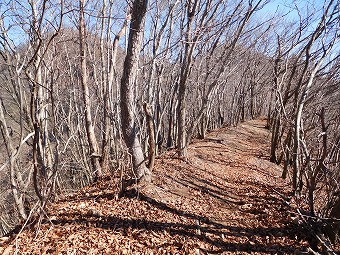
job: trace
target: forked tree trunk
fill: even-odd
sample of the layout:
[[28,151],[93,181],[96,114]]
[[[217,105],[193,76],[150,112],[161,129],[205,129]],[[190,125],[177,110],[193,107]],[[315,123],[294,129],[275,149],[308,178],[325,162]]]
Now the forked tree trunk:
[[138,64],[141,47],[144,25],[146,12],[148,4],[148,0],[135,0],[133,4],[131,20],[128,43],[127,54],[124,63],[124,68],[121,83],[121,103],[120,101],[122,124],[122,130],[125,142],[128,148],[132,158],[133,169],[135,177],[138,181],[142,180],[151,181],[151,174],[149,170],[146,166],[143,151],[137,134],[138,130],[137,124],[135,120],[135,96],[134,91],[138,68]]

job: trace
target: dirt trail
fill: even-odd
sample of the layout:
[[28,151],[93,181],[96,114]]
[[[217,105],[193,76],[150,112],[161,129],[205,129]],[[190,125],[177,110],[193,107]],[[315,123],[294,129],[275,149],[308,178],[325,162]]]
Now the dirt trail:
[[279,177],[282,169],[268,161],[269,143],[269,132],[264,128],[265,123],[262,119],[244,123],[235,128],[226,128],[210,133],[206,139],[194,141],[190,146],[188,161],[177,159],[174,151],[165,152],[156,162],[153,183],[138,190],[133,190],[125,197],[116,200],[114,180],[108,180],[87,188],[48,207],[51,219],[40,225],[37,237],[32,231],[25,230],[16,240],[0,248],[0,254],[6,248],[6,254],[13,254],[15,250],[22,254],[250,254],[294,254],[306,249],[307,242],[300,238],[301,230],[291,223],[289,207],[283,197],[288,193],[288,184]]

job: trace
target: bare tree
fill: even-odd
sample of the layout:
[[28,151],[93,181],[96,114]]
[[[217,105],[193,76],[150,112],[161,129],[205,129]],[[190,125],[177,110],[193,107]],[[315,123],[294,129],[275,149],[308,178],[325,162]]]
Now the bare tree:
[[197,44],[198,38],[195,34],[193,30],[194,23],[197,10],[199,4],[199,0],[189,0],[186,5],[186,17],[184,39],[184,54],[182,58],[181,68],[179,81],[178,92],[178,104],[177,108],[178,118],[178,139],[177,143],[178,151],[179,155],[183,157],[187,157],[187,139],[186,110],[187,80],[189,76],[192,69],[192,61],[194,50]]
[[79,43],[80,55],[81,77],[81,83],[83,95],[83,99],[85,110],[86,129],[87,135],[90,151],[90,158],[93,169],[94,176],[95,180],[101,177],[102,173],[102,169],[100,163],[99,147],[96,136],[94,131],[94,127],[92,119],[91,108],[91,95],[89,89],[87,73],[86,43],[86,33],[84,15],[84,8],[85,0],[79,0]]
[[[310,64],[311,60],[311,50],[313,45],[316,41],[323,33],[327,28],[330,23],[335,22],[334,17],[338,14],[338,10],[333,5],[333,0],[328,3],[318,25],[315,30],[312,34],[304,50],[305,52],[305,62],[303,72],[299,81],[299,87],[302,87],[301,95],[298,101],[297,110],[295,120],[294,142],[293,151],[293,188],[297,193],[301,193],[302,183],[302,176],[301,169],[299,163],[299,156],[301,152],[301,147],[300,143],[301,137],[302,113],[303,109],[305,103],[309,92],[313,83],[315,76],[321,67],[322,67],[323,63],[330,52],[332,48],[339,38],[337,34],[335,34],[335,37],[328,46],[322,43],[322,52],[320,58],[314,61],[315,64],[311,70],[307,70]],[[306,75],[307,71],[311,72],[310,73],[306,85],[302,86],[304,76]]]
[[134,91],[134,87],[136,82],[139,58],[141,47],[145,17],[148,4],[148,0],[135,0],[133,3],[131,15],[131,22],[129,31],[129,35],[127,53],[124,63],[124,68],[121,83],[121,100],[120,105],[121,109],[122,127],[125,142],[128,148],[132,158],[133,169],[136,179],[140,181],[141,180],[151,181],[151,173],[146,166],[143,151],[138,136],[138,128],[136,124],[136,111]]

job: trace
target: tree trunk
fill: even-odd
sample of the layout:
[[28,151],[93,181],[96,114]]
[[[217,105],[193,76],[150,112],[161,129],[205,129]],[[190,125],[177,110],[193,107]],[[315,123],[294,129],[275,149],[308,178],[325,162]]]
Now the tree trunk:
[[84,16],[84,0],[79,0],[80,8],[79,30],[80,48],[80,54],[81,76],[81,82],[83,99],[85,110],[85,124],[87,136],[90,152],[90,158],[94,173],[94,179],[96,180],[101,177],[102,173],[100,162],[99,148],[95,134],[94,127],[92,121],[91,109],[90,98],[90,94],[87,77],[86,52],[85,40],[86,36]]
[[306,55],[305,56],[305,62],[304,69],[298,84],[302,86],[303,82],[303,78],[306,73],[307,75],[309,63],[313,61],[316,63],[313,68],[310,72],[307,84],[302,88],[301,96],[298,102],[296,115],[295,120],[294,146],[293,149],[293,188],[295,192],[299,194],[301,190],[302,186],[302,175],[301,168],[299,160],[300,149],[300,136],[302,120],[302,114],[304,106],[308,95],[313,83],[315,77],[332,48],[336,42],[339,38],[337,37],[327,48],[323,48],[323,53],[319,60],[317,61],[311,59],[312,57],[311,50],[314,43],[324,30],[326,30],[325,21],[331,8],[333,1],[330,1],[327,6],[319,23],[312,35],[310,39],[305,48]]
[[138,136],[138,128],[135,119],[135,106],[134,102],[135,98],[134,92],[135,88],[135,81],[137,76],[139,57],[141,48],[145,17],[148,4],[148,0],[135,0],[132,9],[132,15],[128,42],[127,53],[124,63],[124,68],[121,83],[121,103],[120,101],[122,124],[122,128],[124,139],[132,158],[133,169],[135,177],[138,181],[142,180],[151,181],[151,174],[145,163],[144,156]]
[[168,131],[167,144],[167,148],[171,148],[175,145],[174,142],[175,141],[174,136],[175,125],[174,124],[174,117],[176,114],[176,95],[178,88],[178,82],[176,81],[172,95],[170,101],[169,112]]
[[178,115],[178,138],[177,142],[178,152],[179,156],[186,158],[187,156],[187,143],[186,106],[187,80],[190,74],[192,66],[192,57],[195,47],[197,43],[197,37],[195,41],[193,34],[193,27],[196,11],[198,4],[198,0],[189,0],[187,8],[187,21],[185,35],[185,52],[183,58],[183,62],[181,66],[181,71],[179,85],[178,105],[177,109]]
[[278,145],[279,141],[280,126],[281,124],[280,113],[276,111],[275,114],[275,116],[273,118],[273,122],[271,136],[271,147],[270,158],[270,162],[277,163],[276,149]]
[[179,156],[184,157],[188,156],[187,155],[186,140],[187,135],[186,124],[186,86],[185,82],[181,82],[179,86],[179,93],[177,110],[178,116],[178,135],[177,144]]
[[148,167],[150,171],[151,172],[153,168],[155,160],[156,152],[155,130],[152,111],[151,107],[149,104],[145,103],[144,105],[144,109],[146,116],[147,127],[149,139],[148,138],[149,152],[149,158]]
[[[108,32],[111,25],[109,18],[107,26],[104,18],[103,18],[101,22],[100,45],[101,69],[102,69],[101,76],[102,84],[103,104],[104,108],[103,113],[103,128],[101,146],[101,155],[100,162],[101,168],[104,173],[108,173],[109,164],[110,136],[111,132],[111,128],[109,114],[111,110],[110,107],[109,96],[111,91],[111,87],[109,82],[110,72],[106,61],[109,61],[110,57],[110,52],[109,41],[111,38],[109,34],[108,35],[106,41],[104,37],[105,28]],[[106,0],[103,0],[103,5],[101,15],[105,18],[106,12]],[[109,16],[111,16],[112,7],[110,7]],[[109,46],[108,47],[108,51],[105,50],[105,45]]]
[[11,188],[16,207],[19,213],[20,218],[24,220],[28,219],[27,218],[27,215],[25,211],[24,205],[25,193],[20,193],[16,179],[16,175],[14,168],[15,160],[15,156],[17,155],[19,148],[15,149],[13,147],[10,135],[8,131],[9,130],[6,121],[3,108],[2,106],[3,104],[1,97],[0,99],[0,132],[2,135],[9,159],[10,176]]
[[281,178],[286,179],[287,177],[289,164],[291,159],[290,152],[289,148],[291,147],[292,137],[292,130],[289,130],[286,140],[284,144],[283,152],[284,160],[284,165]]
[[334,222],[328,224],[328,226],[326,226],[326,231],[332,243],[335,244],[339,242],[340,224],[339,220],[340,218],[340,197],[338,197],[335,204],[330,213],[329,217],[334,219]]

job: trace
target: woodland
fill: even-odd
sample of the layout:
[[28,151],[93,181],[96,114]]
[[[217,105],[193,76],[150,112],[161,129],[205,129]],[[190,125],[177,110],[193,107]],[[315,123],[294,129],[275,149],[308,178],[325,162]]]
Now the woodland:
[[[223,223],[211,223],[208,216],[196,218],[197,211],[188,212],[177,203],[163,204],[150,194],[160,193],[156,184],[164,180],[168,189],[189,197],[193,191],[186,191],[190,175],[203,183],[205,193],[213,197],[238,190],[236,183],[246,183],[253,178],[245,170],[249,165],[233,162],[253,154],[262,161],[250,170],[259,169],[280,178],[254,181],[261,187],[253,188],[258,200],[251,196],[251,191],[234,198],[236,204],[253,215],[268,215],[262,222],[275,218],[273,213],[263,208],[251,209],[257,202],[269,195],[280,201],[280,218],[290,217],[287,203],[295,207],[294,226],[281,232],[280,238],[290,231],[293,237],[281,242],[289,244],[300,227],[313,231],[313,238],[307,236],[308,244],[298,243],[311,254],[335,254],[339,241],[340,219],[340,6],[339,0],[311,1],[282,1],[279,9],[275,0],[93,0],[1,0],[0,8],[0,235],[5,237],[29,227],[38,237],[47,219],[57,224],[70,224],[63,209],[68,208],[73,199],[90,196],[86,189],[95,189],[112,208],[125,208],[121,215],[128,214],[130,206],[148,215],[166,209],[174,221],[147,228],[149,238],[153,234],[171,239],[167,232],[156,232],[157,226],[181,234],[184,228],[179,217],[184,217],[195,225],[169,250],[159,254],[175,254],[182,249],[184,254],[218,253],[229,252],[246,252],[248,248],[260,254],[295,253],[279,245],[260,250],[254,248],[259,240],[250,239],[251,231],[241,230],[249,235],[248,246],[227,244],[222,241],[207,242],[211,236],[218,235],[223,239],[231,230],[237,237],[236,230],[229,226],[227,232],[223,232]],[[239,179],[232,173],[229,180],[216,170],[195,175],[197,169],[185,170],[177,165],[167,168],[170,158],[180,164],[193,164],[193,146],[203,141],[214,144],[194,162],[216,156],[220,164],[233,164],[240,168]],[[124,236],[143,235],[140,219],[132,222],[114,215],[109,219],[130,227],[124,230]],[[243,151],[236,147],[234,154],[215,154],[223,144],[225,151],[243,142],[242,138],[251,143]],[[108,231],[102,217],[93,209],[87,216]],[[274,235],[258,231],[264,243],[270,243]],[[234,137],[217,135],[218,130],[224,133],[241,131]],[[197,238],[195,244],[190,244],[185,248],[187,237]],[[172,184],[182,179],[188,182],[180,188]],[[150,252],[134,253],[130,249],[126,254],[154,254]],[[85,203],[76,205],[77,209],[90,206]],[[55,249],[45,253],[65,254]],[[55,233],[59,237],[65,234],[65,229]],[[174,171],[180,178],[168,177]],[[211,207],[218,212],[218,203]],[[252,135],[245,137],[241,130]],[[259,188],[270,186],[265,192]],[[259,131],[264,136],[255,138]],[[194,246],[204,241],[201,248]]]

